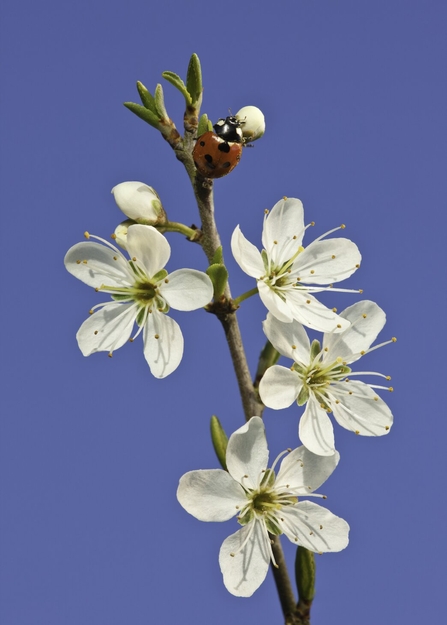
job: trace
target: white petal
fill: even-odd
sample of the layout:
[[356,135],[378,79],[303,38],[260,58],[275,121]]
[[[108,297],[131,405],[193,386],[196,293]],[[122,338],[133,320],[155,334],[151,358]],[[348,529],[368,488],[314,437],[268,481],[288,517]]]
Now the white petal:
[[341,357],[345,362],[350,363],[362,357],[360,352],[368,350],[368,349],[384,326],[386,321],[386,316],[384,312],[374,301],[363,300],[345,309],[339,316],[350,321],[351,325],[341,333],[333,334],[325,334],[323,342],[323,348],[327,348],[325,361],[335,361],[337,357]]
[[261,300],[268,310],[279,320],[285,322],[290,322],[293,320],[293,316],[290,310],[288,303],[280,298],[275,291],[262,281],[258,281],[258,289]]
[[153,202],[160,203],[158,196],[153,188],[141,182],[135,181],[129,181],[118,184],[112,189],[112,193],[118,206],[126,216],[134,220],[142,219],[155,222],[159,216],[153,207]]
[[361,261],[361,255],[356,245],[348,239],[341,238],[316,241],[310,244],[298,257],[293,267],[294,272],[299,271],[300,282],[314,284],[327,284],[340,281],[345,279],[352,275],[357,269]]
[[177,499],[187,512],[202,521],[225,521],[236,515],[241,508],[246,504],[247,500],[243,489],[225,470],[218,469],[214,470],[199,470],[186,473],[180,480],[177,492]]
[[325,410],[323,410],[313,396],[311,396],[306,406],[305,411],[300,420],[299,427],[299,437],[302,442],[309,450],[315,454],[323,456],[329,456],[334,454],[335,450],[334,435],[332,423]]
[[304,212],[302,202],[295,198],[288,198],[278,201],[268,215],[265,221],[262,236],[262,244],[267,253],[276,265],[280,265],[290,259],[297,251],[301,244],[304,233]]
[[170,246],[166,238],[159,232],[151,226],[137,224],[128,227],[126,247],[131,258],[136,258],[139,265],[143,267],[148,277],[151,277],[164,268],[169,259],[171,251]]
[[213,296],[213,285],[208,275],[203,272],[192,269],[180,269],[170,274],[167,278],[168,282],[163,282],[160,288],[160,292],[170,306],[176,310],[189,311],[197,309],[207,305],[211,300]]
[[265,272],[264,266],[260,252],[254,245],[247,240],[240,230],[239,226],[237,226],[234,231],[231,240],[231,247],[234,258],[244,272],[257,279],[261,277]]
[[[331,401],[331,406],[335,418],[340,425],[349,430],[365,436],[379,436],[387,434],[393,423],[393,416],[388,406],[377,394],[374,389],[362,382],[358,381],[350,381],[331,385],[331,389],[333,396],[340,402]],[[352,391],[352,395],[348,394]]]
[[282,460],[279,472],[275,481],[275,488],[285,488],[290,491],[299,496],[303,496],[316,490],[325,482],[335,469],[339,461],[339,453],[337,452],[330,456],[325,456],[317,455],[308,450],[304,445],[295,449]]
[[98,243],[86,241],[77,244],[69,249],[64,259],[64,263],[67,270],[78,279],[90,286],[98,288],[104,285],[116,287],[119,286],[128,286],[134,283],[134,279],[128,267],[128,262],[121,252],[117,251]]
[[184,342],[182,333],[178,324],[171,318],[157,310],[153,309],[147,318],[143,333],[144,345],[144,355],[149,365],[152,374],[158,378],[164,378],[173,372],[178,366],[182,360]]
[[119,348],[129,340],[136,316],[137,308],[134,303],[126,304],[115,302],[111,302],[90,316],[81,326],[76,335],[79,347],[84,356],[88,356],[93,353],[101,351],[113,352],[114,350]]
[[338,552],[345,548],[349,542],[349,525],[345,520],[335,515],[328,510],[312,502],[306,501],[298,503],[295,507],[285,508],[281,511],[286,522],[284,532],[291,542],[302,546],[311,551],[320,553],[327,552]]
[[332,310],[320,303],[316,298],[305,291],[297,289],[291,289],[286,292],[287,303],[291,314],[296,321],[312,329],[323,332],[330,332],[328,331],[340,332],[347,328],[349,324],[348,320],[343,319]]
[[302,386],[302,381],[297,372],[291,370],[279,365],[275,365],[268,368],[260,382],[259,388],[259,392],[262,402],[268,407],[277,410],[289,407],[297,398]]
[[249,421],[231,435],[228,444],[226,454],[226,462],[229,473],[233,478],[244,486],[256,489],[261,471],[266,470],[269,455],[264,425],[262,419],[258,417],[252,417]]
[[[264,580],[268,571],[270,560],[270,555],[267,541],[269,540],[267,532],[260,522],[252,522],[224,540],[219,555],[219,562],[225,586],[230,593],[236,596],[249,597],[257,590]],[[238,550],[251,531],[251,536],[243,548],[238,553]]]
[[309,364],[310,360],[310,342],[307,334],[303,327],[299,322],[285,323],[280,321],[273,315],[269,313],[266,319],[263,323],[263,330],[267,337],[274,347],[280,354],[305,365]]

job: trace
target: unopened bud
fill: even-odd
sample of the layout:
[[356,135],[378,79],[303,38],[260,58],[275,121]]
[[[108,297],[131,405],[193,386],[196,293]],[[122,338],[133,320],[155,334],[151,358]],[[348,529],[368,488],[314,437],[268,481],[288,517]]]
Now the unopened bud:
[[261,110],[254,106],[245,106],[237,112],[235,116],[241,124],[241,128],[243,133],[243,136],[246,142],[254,141],[262,137],[265,131],[265,118]]
[[130,181],[118,184],[112,189],[112,193],[118,206],[126,216],[138,223],[148,225],[163,225],[166,221],[166,215],[159,197],[155,190],[151,187],[141,182],[135,181]]

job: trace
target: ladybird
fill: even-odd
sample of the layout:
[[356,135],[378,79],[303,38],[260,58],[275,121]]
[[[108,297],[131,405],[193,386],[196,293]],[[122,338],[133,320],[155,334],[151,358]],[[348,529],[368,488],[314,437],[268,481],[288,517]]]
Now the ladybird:
[[241,158],[243,143],[243,137],[241,127],[241,122],[231,115],[223,119],[219,119],[213,127],[214,131],[207,131],[198,138],[193,151],[193,158],[196,168],[201,175],[208,178],[219,178],[224,176],[231,172],[238,164]]

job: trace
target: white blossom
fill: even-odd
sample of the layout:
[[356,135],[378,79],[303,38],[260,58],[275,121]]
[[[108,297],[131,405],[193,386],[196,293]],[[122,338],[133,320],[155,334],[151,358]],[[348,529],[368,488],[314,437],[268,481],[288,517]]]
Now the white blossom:
[[[91,309],[91,315],[81,326],[76,336],[80,349],[84,356],[100,351],[109,351],[109,356],[128,341],[132,341],[143,331],[144,354],[153,375],[158,378],[166,377],[178,367],[183,355],[183,336],[177,323],[166,314],[170,307],[183,311],[195,310],[208,304],[213,294],[212,282],[205,273],[192,269],[181,269],[169,274],[164,268],[170,257],[170,245],[164,236],[151,226],[133,225],[128,228],[126,246],[130,257],[129,261],[113,244],[91,234],[86,237],[97,239],[100,243],[88,241],[76,244],[67,253],[64,260],[67,271],[99,292],[110,294],[113,300],[98,304]],[[136,334],[131,337],[135,321],[138,327]]]
[[349,307],[341,313],[341,317],[351,323],[342,333],[324,333],[322,347],[317,340],[311,344],[303,326],[297,322],[281,323],[269,313],[263,325],[265,334],[278,352],[294,361],[291,369],[276,364],[267,370],[260,382],[259,391],[263,404],[274,409],[287,408],[296,400],[299,406],[307,404],[299,423],[299,438],[306,447],[315,454],[329,455],[335,452],[333,425],[327,413],[332,413],[336,421],[343,427],[360,435],[369,436],[380,436],[388,433],[393,422],[393,416],[388,406],[376,393],[377,389],[394,390],[390,387],[369,384],[356,380],[352,380],[352,376],[374,375],[389,379],[391,378],[380,373],[366,371],[352,372],[350,365],[372,350],[394,341],[394,339],[373,347],[371,345],[385,324],[386,316],[382,309],[372,301],[364,300]]
[[[258,417],[254,417],[230,436],[226,453],[227,470],[198,470],[187,473],[180,479],[177,495],[180,504],[192,515],[202,521],[225,521],[237,515],[237,519],[242,528],[224,540],[219,553],[219,561],[225,586],[233,595],[246,597],[251,596],[265,579],[270,562],[276,565],[269,534],[278,535],[284,533],[290,541],[314,552],[340,551],[348,545],[349,526],[345,521],[319,505],[308,501],[301,501],[301,497],[308,496],[328,478],[338,464],[339,457],[337,453],[329,457],[316,456],[302,446],[292,451],[288,450],[279,455],[270,469],[267,468],[269,455],[263,421]],[[286,454],[278,472],[275,476],[275,469],[280,458]],[[313,497],[323,497],[314,493]]]
[[285,198],[276,203],[270,212],[266,211],[262,236],[263,251],[261,252],[245,238],[238,225],[233,233],[231,243],[233,255],[244,272],[256,279],[260,297],[267,309],[279,320],[285,322],[297,321],[315,330],[322,331],[343,331],[350,323],[319,302],[312,294],[327,290],[347,291],[344,289],[333,289],[332,284],[350,277],[359,266],[361,258],[358,248],[351,240],[343,238],[323,239],[338,228],[326,233],[304,248],[302,242],[305,231],[303,206],[300,200],[293,198]]

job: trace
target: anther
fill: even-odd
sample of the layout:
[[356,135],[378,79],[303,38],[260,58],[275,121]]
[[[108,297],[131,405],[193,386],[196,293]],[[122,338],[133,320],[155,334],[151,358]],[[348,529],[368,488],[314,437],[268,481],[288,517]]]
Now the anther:
[[374,399],[374,401],[378,401],[380,399],[378,398],[380,397],[376,396],[372,399]]
[[331,258],[334,259],[337,257],[334,255],[332,255]]
[[311,274],[313,275],[315,272],[314,270],[311,270],[310,273]]
[[87,239],[91,238],[90,237],[90,233],[87,231],[84,232],[84,237]]
[[269,210],[268,209],[264,209],[264,213],[266,216],[269,212]]
[[337,328],[341,328],[342,327],[341,324],[337,324]]
[[131,343],[135,342],[134,341],[134,340],[131,336],[129,339],[130,344]]
[[389,387],[388,389],[391,393],[392,391],[393,393],[394,389],[393,387]]
[[97,335],[98,334],[98,330],[95,330],[94,333],[94,335]]
[[360,433],[359,430],[356,430],[355,433],[357,435],[361,434]]
[[77,265],[81,264],[81,261],[80,260],[76,260],[76,264],[79,264]]
[[363,313],[362,316],[364,318],[368,317],[367,316],[367,314]]
[[164,281],[165,283],[169,283],[169,279],[166,278]]
[[87,264],[88,261],[87,260],[83,260],[82,262],[83,264]]
[[134,257],[132,257],[132,261],[135,262],[137,261],[137,259],[134,255]]
[[117,234],[113,233],[109,236],[114,240],[116,240],[116,235]]
[[287,201],[288,197],[287,196],[283,196],[283,200],[286,201]]
[[315,226],[315,222],[314,221],[310,222],[309,226],[310,225],[311,226]]
[[358,269],[360,266],[360,264],[356,264],[355,267]]
[[115,260],[118,260],[118,257],[114,256],[113,259],[113,260],[117,261]]
[[155,334],[154,337],[155,339],[159,339],[159,335],[157,334]]
[[[332,307],[332,312],[336,313],[337,312],[337,308],[335,306],[333,309]],[[327,348],[325,348],[325,351],[327,351]]]
[[297,239],[297,236],[295,235],[293,235],[292,239],[295,240]]
[[387,431],[391,428],[389,426],[385,426],[385,430]]
[[397,340],[397,338],[396,337],[392,337],[391,341],[394,342],[398,341]]
[[341,224],[340,227],[341,229],[345,229],[346,228],[345,224]]
[[323,528],[323,526],[321,525],[319,527],[321,531]]
[[365,355],[365,351],[363,349],[360,353],[361,355]]
[[386,380],[389,380],[387,381],[391,380],[391,376],[387,375],[389,376],[386,376]]
[[109,352],[108,355],[109,358],[112,358],[113,356],[113,352]]
[[323,499],[327,499],[327,496],[325,495],[322,496]]
[[310,304],[311,302],[311,300],[306,300],[306,304]]
[[91,309],[89,311],[90,316],[91,315],[95,312]]
[[364,290],[363,292],[363,289],[359,289],[358,292],[361,294],[363,294]]
[[294,344],[290,347],[294,350],[296,349],[296,345]]

